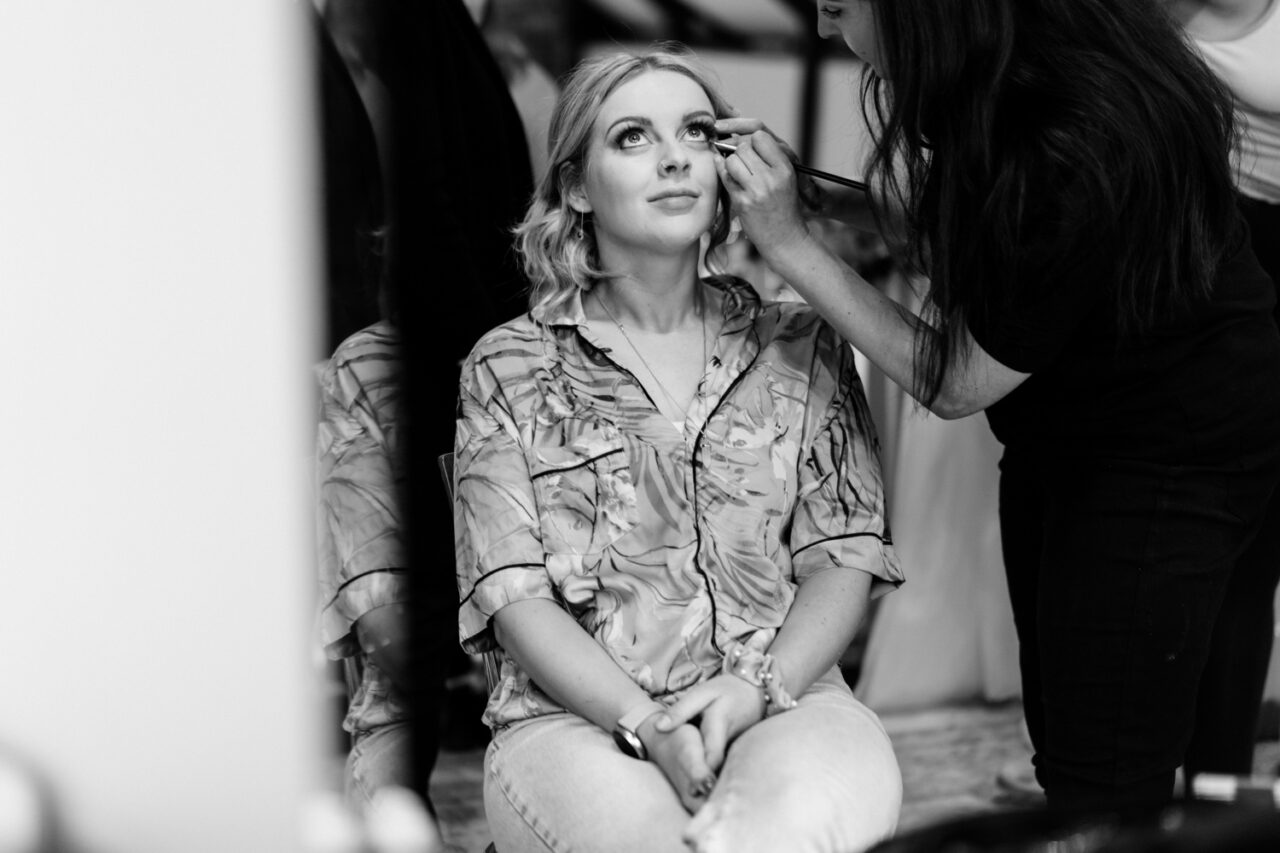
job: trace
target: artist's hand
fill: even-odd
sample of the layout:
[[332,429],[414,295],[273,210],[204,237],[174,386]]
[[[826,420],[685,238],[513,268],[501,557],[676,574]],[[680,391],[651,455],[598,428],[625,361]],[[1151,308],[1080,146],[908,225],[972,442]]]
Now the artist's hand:
[[715,783],[715,775],[706,763],[702,734],[691,724],[670,725],[659,731],[657,724],[666,716],[659,712],[649,717],[637,727],[636,733],[645,746],[650,758],[664,773],[687,810],[692,814],[697,812],[705,802]]
[[796,156],[757,119],[736,118],[717,120],[716,127],[718,134],[734,134],[735,153],[716,159],[717,172],[730,197],[732,214],[737,216],[751,241],[767,256],[770,246],[809,238],[795,172],[792,166]]
[[732,136],[731,142],[735,145],[742,141],[739,137],[749,137],[758,132],[763,132],[769,135],[792,164],[797,163],[799,159],[797,155],[787,142],[776,135],[760,119],[745,117],[731,117],[717,120],[715,124],[717,136]]
[[688,690],[664,715],[658,717],[657,726],[659,730],[684,724],[700,716],[699,728],[705,748],[706,764],[717,773],[723,764],[728,745],[740,734],[765,717],[766,703],[761,689],[734,675],[721,674]]

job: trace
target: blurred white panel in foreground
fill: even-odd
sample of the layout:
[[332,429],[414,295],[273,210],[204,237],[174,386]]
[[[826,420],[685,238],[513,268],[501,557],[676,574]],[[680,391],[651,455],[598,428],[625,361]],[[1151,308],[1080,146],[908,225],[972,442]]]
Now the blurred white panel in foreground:
[[5,585],[0,751],[25,763],[46,780],[63,829],[74,848],[103,853],[246,853],[295,849],[299,799],[314,783],[317,719],[306,653],[312,603],[307,488],[311,414],[308,360],[313,357],[319,272],[313,258],[316,207],[306,6],[285,0],[193,4],[146,0],[99,3],[48,0],[0,5],[0,93],[5,129],[0,171],[1,359],[6,369],[6,401],[0,435],[6,448],[0,518]]

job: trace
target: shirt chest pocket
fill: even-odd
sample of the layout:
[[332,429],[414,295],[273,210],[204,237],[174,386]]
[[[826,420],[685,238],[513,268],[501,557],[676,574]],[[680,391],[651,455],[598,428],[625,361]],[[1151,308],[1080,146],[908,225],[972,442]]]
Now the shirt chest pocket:
[[625,443],[617,429],[606,425],[573,423],[563,423],[555,436],[527,450],[528,462],[538,512],[544,551],[548,554],[590,554],[600,552],[635,527],[637,520],[636,496]]

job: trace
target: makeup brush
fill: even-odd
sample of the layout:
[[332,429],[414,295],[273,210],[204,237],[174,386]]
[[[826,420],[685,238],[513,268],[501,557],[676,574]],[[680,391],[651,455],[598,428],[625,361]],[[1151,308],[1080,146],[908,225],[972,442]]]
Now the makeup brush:
[[[794,169],[798,172],[823,180],[865,192],[868,188],[866,183],[819,170],[799,163],[793,163]],[[726,156],[736,151],[736,146],[727,142],[718,140],[713,143],[715,148]]]

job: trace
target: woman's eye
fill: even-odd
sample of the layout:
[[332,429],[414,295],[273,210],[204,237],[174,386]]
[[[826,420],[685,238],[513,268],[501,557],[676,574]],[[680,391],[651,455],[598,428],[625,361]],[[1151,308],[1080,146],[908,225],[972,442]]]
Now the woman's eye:
[[841,13],[841,9],[838,7],[824,7],[820,7],[820,14],[829,19],[836,19],[840,17]]
[[622,131],[617,138],[617,143],[621,148],[634,147],[640,145],[645,141],[645,137],[641,130],[635,128]]

